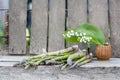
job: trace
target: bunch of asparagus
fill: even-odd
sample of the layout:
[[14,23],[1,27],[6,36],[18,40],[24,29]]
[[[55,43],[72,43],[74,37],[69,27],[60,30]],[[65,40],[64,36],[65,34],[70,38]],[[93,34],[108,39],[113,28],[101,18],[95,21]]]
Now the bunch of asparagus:
[[63,70],[65,68],[69,68],[69,69],[73,68],[77,66],[80,66],[89,62],[92,60],[92,55],[87,53],[87,51],[85,50],[80,50],[78,49],[78,45],[72,45],[74,46],[64,49],[63,49],[59,51],[52,52],[40,54],[29,58],[22,61],[14,65],[14,67],[22,67],[26,69],[33,68],[37,68],[37,66],[42,65],[62,65],[61,69]]

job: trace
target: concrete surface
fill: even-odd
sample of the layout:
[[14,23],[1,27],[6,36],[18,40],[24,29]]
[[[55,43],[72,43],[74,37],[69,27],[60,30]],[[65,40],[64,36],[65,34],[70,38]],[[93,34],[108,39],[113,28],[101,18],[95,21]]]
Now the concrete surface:
[[[120,59],[118,58],[112,58],[108,61],[99,61],[95,59],[90,63],[84,65],[78,68],[77,68],[70,70],[60,70],[60,67],[58,66],[39,66],[38,69],[34,70],[36,69],[25,70],[21,68],[16,68],[12,67],[12,65],[19,61],[21,61],[21,60],[26,58],[24,57],[20,57],[17,61],[17,58],[15,57],[11,56],[13,57],[5,57],[5,55],[3,59],[3,57],[0,57],[0,80],[120,80]],[[14,59],[16,58],[16,60]]]
[[20,68],[4,67],[0,67],[0,80],[120,80],[120,68],[80,68],[69,70],[65,70],[61,71],[60,68],[53,66],[46,66],[48,67],[43,66],[42,68],[42,66],[40,67],[36,70],[25,70]]

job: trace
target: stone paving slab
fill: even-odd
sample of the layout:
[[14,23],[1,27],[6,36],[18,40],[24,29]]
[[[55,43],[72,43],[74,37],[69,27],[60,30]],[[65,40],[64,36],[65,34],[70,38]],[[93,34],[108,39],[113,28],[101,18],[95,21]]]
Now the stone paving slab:
[[21,68],[5,67],[0,67],[0,80],[120,80],[120,68],[78,68],[70,70],[60,70],[60,68],[55,66],[40,66],[39,68],[35,70],[33,69],[29,70],[25,70]]
[[[7,57],[6,59],[5,55],[3,59],[3,57],[0,57],[0,80],[120,80],[120,59],[118,58],[112,58],[108,61],[99,61],[95,59],[90,63],[84,65],[78,68],[77,68],[70,70],[64,69],[66,70],[60,70],[60,67],[56,65],[52,66],[39,66],[38,69],[33,69],[27,70],[20,68],[16,68],[12,67],[12,65],[19,61],[21,61],[26,58],[24,57],[17,57],[13,56],[11,57]],[[19,58],[18,60],[16,59]],[[14,60],[15,59],[17,60]]]
[[93,61],[82,66],[80,67],[84,67],[88,68],[86,67],[90,68],[88,67],[94,67],[92,68],[96,67],[100,68],[98,67],[107,67],[105,68],[109,67],[107,68],[112,67],[120,67],[120,58],[110,58],[110,60],[104,61],[99,61],[96,59],[93,60]]
[[[106,61],[98,61],[97,59],[93,59],[93,61],[82,66],[80,66],[84,68],[85,66],[86,68],[89,67],[87,68],[94,67],[92,68],[97,67],[109,67],[107,68],[112,67],[120,67],[120,63],[119,65],[120,61],[120,58],[111,58],[110,60]],[[16,63],[23,60],[24,59],[28,58],[28,56],[0,56],[0,66],[12,66]]]

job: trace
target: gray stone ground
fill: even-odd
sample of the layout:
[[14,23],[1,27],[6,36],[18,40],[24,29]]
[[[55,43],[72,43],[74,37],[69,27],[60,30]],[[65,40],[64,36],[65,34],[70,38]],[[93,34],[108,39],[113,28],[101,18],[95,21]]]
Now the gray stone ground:
[[0,67],[0,80],[120,80],[120,68],[113,67],[111,68],[94,68],[96,67],[92,68],[78,68],[70,70],[65,70],[61,71],[59,67],[51,66],[40,66],[39,68],[35,70],[33,69],[29,70],[25,70],[21,68],[5,67]]
[[28,57],[23,56],[25,57],[19,56],[0,56],[0,80],[120,80],[120,58],[111,58],[110,60],[106,61],[98,61],[97,59],[93,59],[93,61],[82,66],[78,68],[70,70],[65,70],[61,71],[59,66],[39,66],[38,69],[34,70],[35,69],[25,70],[21,68],[16,68],[12,67],[15,63],[21,61],[26,58]]

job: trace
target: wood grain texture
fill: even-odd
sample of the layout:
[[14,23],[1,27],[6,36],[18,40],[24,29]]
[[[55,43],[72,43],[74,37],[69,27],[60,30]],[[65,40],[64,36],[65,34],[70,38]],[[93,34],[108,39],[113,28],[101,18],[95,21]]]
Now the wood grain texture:
[[[67,28],[69,29],[77,27],[78,25],[82,23],[87,22],[87,0],[68,0],[68,27]],[[86,45],[85,44],[81,44],[80,42],[79,46],[81,49],[86,48]],[[79,44],[77,43],[69,43],[71,44],[67,44],[70,46],[75,44]]]
[[9,0],[0,0],[0,9],[9,9]]
[[19,62],[29,58],[33,56],[8,56],[4,55],[6,56],[2,55],[2,57],[0,54],[0,62]]
[[48,20],[47,22],[48,16],[48,0],[33,0],[32,3],[33,7],[32,8],[32,21],[31,34],[31,38],[30,49],[30,53],[33,54],[38,54],[42,52],[44,51],[42,50],[48,48],[46,47],[47,43],[47,30]]
[[65,0],[50,0],[50,4],[49,19],[49,38],[48,42],[49,40],[48,45],[48,51],[54,51],[59,50],[65,48],[64,38],[63,38],[62,34],[65,30]]
[[106,38],[106,42],[107,40],[109,43],[110,31],[108,24],[108,4],[107,0],[89,0],[89,19],[90,23],[92,23],[98,27],[104,32]]
[[[5,25],[5,14],[6,14],[6,10],[0,11],[0,29],[2,30]],[[2,29],[1,29],[2,28]]]
[[8,55],[8,47],[5,45],[1,45],[0,48],[0,55]]
[[[110,29],[108,25],[108,4],[107,0],[89,0],[89,22],[97,26],[98,27],[104,32],[106,41],[109,42],[110,42],[109,37],[110,39]],[[94,54],[95,50],[95,45],[92,45],[91,48],[90,52],[93,52]]]
[[0,66],[9,67],[13,67],[14,64],[16,64],[16,62],[0,62]]
[[119,54],[120,50],[120,0],[110,0],[110,18],[111,32],[111,43],[113,51],[113,57],[120,57],[120,52]]
[[10,14],[9,19],[9,54],[26,54],[26,30],[25,32],[26,28],[26,13],[27,9],[26,8],[27,0],[10,0],[9,5],[10,5],[9,16]]

